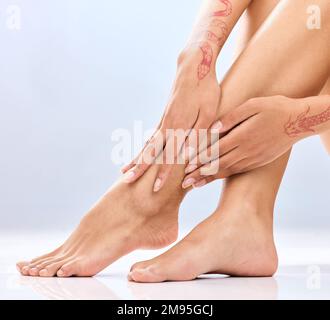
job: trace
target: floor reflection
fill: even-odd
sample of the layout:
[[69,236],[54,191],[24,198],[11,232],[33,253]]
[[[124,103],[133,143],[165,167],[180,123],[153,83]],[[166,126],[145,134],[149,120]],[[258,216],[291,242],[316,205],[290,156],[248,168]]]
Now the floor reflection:
[[277,299],[278,288],[277,287],[277,282],[275,278],[240,278],[218,277],[211,277],[207,276],[193,281],[176,283],[174,282],[169,282],[161,284],[144,284],[128,283],[135,299],[157,299],[161,300],[180,299],[189,299],[193,300],[200,299],[220,300],[237,299]]
[[19,277],[18,284],[20,288],[27,287],[33,290],[38,296],[46,299],[85,300],[89,299],[96,300],[105,300],[130,299],[145,300],[154,299],[159,300],[182,299],[189,299],[193,300],[200,299],[220,300],[239,299],[257,300],[290,299],[330,299],[330,265],[296,265],[295,266],[281,267],[277,275],[272,278],[234,278],[223,276],[210,275],[204,276],[194,281],[180,282],[170,282],[154,284],[145,284],[128,282],[123,272],[103,274],[93,278],[72,278],[68,279],[50,278]]
[[95,278],[71,278],[67,279],[57,278],[47,278],[25,277],[20,277],[19,283],[24,286],[28,286],[38,294],[47,299],[58,300],[117,300],[119,299],[113,291],[107,286]]
[[38,294],[47,299],[66,300],[85,300],[89,299],[100,300],[106,299],[110,300],[125,299],[149,300],[150,299],[164,300],[175,299],[256,299],[277,299],[277,282],[275,278],[234,278],[214,276],[209,276],[198,279],[194,281],[184,282],[170,282],[154,284],[144,284],[128,282],[124,279],[121,281],[104,276],[99,279],[97,277],[93,278],[72,278],[68,279],[54,278],[44,278],[20,277],[19,284],[21,285],[28,286]]

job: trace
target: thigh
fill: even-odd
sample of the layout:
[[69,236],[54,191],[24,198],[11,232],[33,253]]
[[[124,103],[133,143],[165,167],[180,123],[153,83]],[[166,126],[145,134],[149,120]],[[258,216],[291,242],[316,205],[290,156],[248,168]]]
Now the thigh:
[[[325,146],[329,154],[330,154],[330,130],[322,135],[322,139]],[[322,94],[326,95],[330,95],[330,76],[326,84],[321,93]]]
[[[237,52],[237,56],[243,51],[247,44],[253,36],[258,30],[267,17],[271,13],[281,0],[254,0],[244,14],[240,22],[240,33],[238,41]],[[330,155],[330,131],[329,131],[322,135],[322,139],[325,146]],[[321,93],[322,94],[330,95],[330,76]]]

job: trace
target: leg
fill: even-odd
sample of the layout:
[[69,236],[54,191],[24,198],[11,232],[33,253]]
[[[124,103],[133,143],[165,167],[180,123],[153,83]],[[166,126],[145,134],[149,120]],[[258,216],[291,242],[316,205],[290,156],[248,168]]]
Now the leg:
[[[277,255],[273,240],[273,212],[276,195],[289,157],[287,153],[272,164],[247,173],[233,177],[227,180],[219,206],[215,213],[196,228],[182,241],[165,253],[157,258],[134,265],[129,276],[131,280],[145,282],[156,282],[168,280],[188,280],[196,278],[200,274],[212,272],[241,276],[272,276],[277,268]],[[279,94],[295,97],[302,97],[319,93],[326,80],[329,68],[329,25],[317,34],[312,34],[305,27],[305,11],[309,1],[294,2],[290,1],[282,1],[274,10],[265,23],[249,43],[222,83],[223,95],[221,113],[251,98],[257,96],[267,96]],[[265,1],[255,0],[250,8],[266,12]],[[288,51],[294,58],[288,58]],[[294,44],[290,39],[296,39]]]
[[[330,156],[330,131],[322,135],[322,139],[327,151],[329,151],[328,152]],[[322,94],[330,94],[330,76],[329,78],[321,93]]]
[[179,206],[185,194],[181,187],[182,180],[184,176],[183,168],[177,168],[170,180],[161,192],[154,195],[152,189],[157,172],[157,167],[153,166],[142,179],[133,185],[129,185],[120,182],[111,188],[83,219],[77,229],[64,244],[54,251],[28,262],[21,262],[16,265],[23,275],[40,276],[48,277],[57,275],[63,277],[75,275],[80,276],[90,276],[94,275],[122,256],[136,249],[155,249],[169,245],[177,239],[178,227],[178,212]]

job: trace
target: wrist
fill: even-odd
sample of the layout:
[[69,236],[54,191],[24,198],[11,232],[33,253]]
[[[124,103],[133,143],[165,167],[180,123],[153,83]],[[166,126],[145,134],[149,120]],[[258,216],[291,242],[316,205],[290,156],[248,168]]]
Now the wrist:
[[[198,76],[198,71],[199,67],[203,61],[203,54],[200,48],[196,47],[197,48],[189,48],[182,51],[179,56],[177,62],[177,69],[176,78],[179,83],[187,83],[191,82],[195,83]],[[215,61],[212,61],[208,75],[209,76],[216,78],[216,70]]]
[[312,125],[309,120],[311,109],[310,105],[306,98],[298,99],[294,99],[288,98],[292,102],[291,106],[293,106],[287,110],[289,119],[285,126],[287,135],[292,138],[296,139],[296,142],[312,136],[317,134],[314,127]]

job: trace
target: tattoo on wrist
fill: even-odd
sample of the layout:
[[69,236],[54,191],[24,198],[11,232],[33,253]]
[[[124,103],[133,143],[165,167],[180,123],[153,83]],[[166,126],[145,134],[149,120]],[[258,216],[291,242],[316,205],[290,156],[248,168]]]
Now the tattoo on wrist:
[[228,0],[218,0],[225,5],[225,9],[220,11],[215,12],[214,11],[213,16],[221,17],[219,16],[224,17],[229,16],[232,12],[232,5],[230,1]]
[[[228,29],[227,24],[223,21],[217,18],[213,18],[212,20],[207,22],[206,26],[200,25],[201,31],[198,35],[197,43],[202,53],[202,61],[198,64],[197,76],[199,81],[203,80],[210,72],[214,57],[214,51],[212,45],[215,45],[217,50],[220,50],[224,44],[227,38],[228,34]],[[232,3],[228,0],[218,0],[225,5],[225,9],[220,11],[215,12],[211,15],[214,17],[225,17],[229,16],[232,12]]]
[[207,75],[210,72],[213,59],[213,50],[209,43],[207,42],[205,42],[200,45],[200,50],[202,51],[203,57],[202,61],[201,62],[198,67],[198,78],[199,80],[203,80]]
[[299,115],[296,119],[292,121],[291,116],[289,120],[285,125],[285,132],[289,137],[293,137],[294,138],[304,133],[310,132],[315,133],[315,131],[313,128],[317,126],[327,122],[330,121],[330,106],[328,106],[326,110],[316,115],[312,116],[308,116],[309,113],[311,108],[308,105],[308,109],[304,112]]
[[198,41],[199,47],[203,55],[202,60],[198,66],[198,70],[197,74],[198,76],[198,80],[203,80],[210,72],[213,61],[214,56],[214,52],[211,44],[214,44],[219,51],[226,41],[228,33],[228,29],[226,24],[222,21],[218,19],[213,19],[205,29],[204,28],[198,36]]

